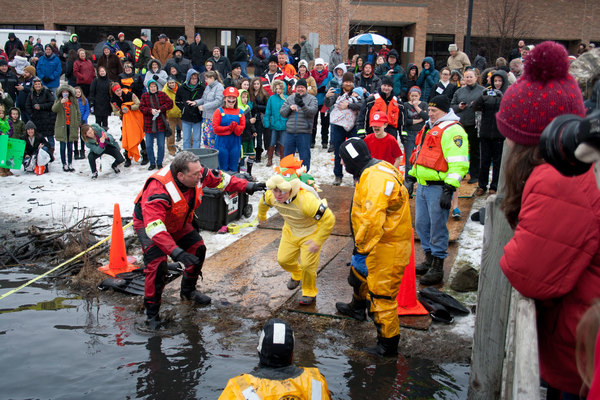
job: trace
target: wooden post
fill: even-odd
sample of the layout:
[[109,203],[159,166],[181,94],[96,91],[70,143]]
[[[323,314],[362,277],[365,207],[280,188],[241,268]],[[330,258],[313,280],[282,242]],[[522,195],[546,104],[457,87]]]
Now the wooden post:
[[502,165],[499,180],[498,195],[488,197],[486,204],[486,211],[481,266],[478,291],[478,298],[468,394],[468,399],[473,400],[479,399],[484,400],[499,399],[501,394],[502,372],[505,349],[505,343],[511,293],[511,286],[501,270],[499,264],[500,259],[503,254],[503,248],[513,235],[513,231],[502,212],[499,208],[504,197],[505,187],[504,166],[510,150],[505,141],[503,150]]

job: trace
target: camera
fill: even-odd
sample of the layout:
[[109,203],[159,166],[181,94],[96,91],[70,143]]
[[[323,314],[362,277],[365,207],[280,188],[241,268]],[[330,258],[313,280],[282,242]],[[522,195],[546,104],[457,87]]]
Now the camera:
[[496,96],[496,92],[493,90],[488,90],[487,93],[488,96]]
[[588,171],[592,164],[578,160],[575,155],[575,151],[580,144],[585,143],[597,149],[600,149],[600,109],[583,118],[576,115],[561,115],[555,118],[543,131],[540,139],[539,148],[544,159],[561,173],[566,176],[573,176],[580,175]]

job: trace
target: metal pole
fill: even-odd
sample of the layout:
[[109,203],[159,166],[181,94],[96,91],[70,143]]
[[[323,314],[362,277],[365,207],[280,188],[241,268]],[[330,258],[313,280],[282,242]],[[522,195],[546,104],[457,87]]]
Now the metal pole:
[[467,27],[467,32],[464,47],[464,51],[470,59],[471,30],[472,20],[473,4],[473,0],[469,0],[468,14]]

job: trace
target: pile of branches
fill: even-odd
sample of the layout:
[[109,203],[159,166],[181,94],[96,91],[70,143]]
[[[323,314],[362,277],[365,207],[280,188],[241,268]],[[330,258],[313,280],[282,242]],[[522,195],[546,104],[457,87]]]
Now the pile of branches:
[[[45,263],[53,266],[57,265],[89,248],[106,236],[106,228],[113,225],[106,222],[106,217],[112,217],[112,215],[98,215],[96,216],[86,216],[70,226],[58,229],[35,226],[30,226],[25,232],[18,232],[14,231],[0,239],[0,268],[33,265],[41,263]],[[63,277],[77,274],[85,263],[99,255],[109,252],[110,240],[64,267],[56,271],[52,276],[57,277]],[[136,238],[125,239],[127,248]],[[131,218],[123,217],[123,223],[127,223]],[[102,228],[104,233],[99,233]]]

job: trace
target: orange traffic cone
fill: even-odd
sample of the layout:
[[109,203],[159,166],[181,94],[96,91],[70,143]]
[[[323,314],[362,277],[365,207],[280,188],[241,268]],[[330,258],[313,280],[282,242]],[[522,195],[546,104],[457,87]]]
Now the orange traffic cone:
[[412,238],[412,249],[409,264],[406,266],[397,297],[397,301],[398,307],[397,306],[398,315],[425,315],[429,314],[428,312],[416,298],[416,284],[415,261],[414,238],[414,231],[413,229]]
[[109,263],[97,269],[102,272],[114,277],[118,274],[132,271],[139,268],[135,265],[131,264],[126,254],[126,251],[123,230],[119,204],[115,203],[114,208],[113,221],[109,259]]

